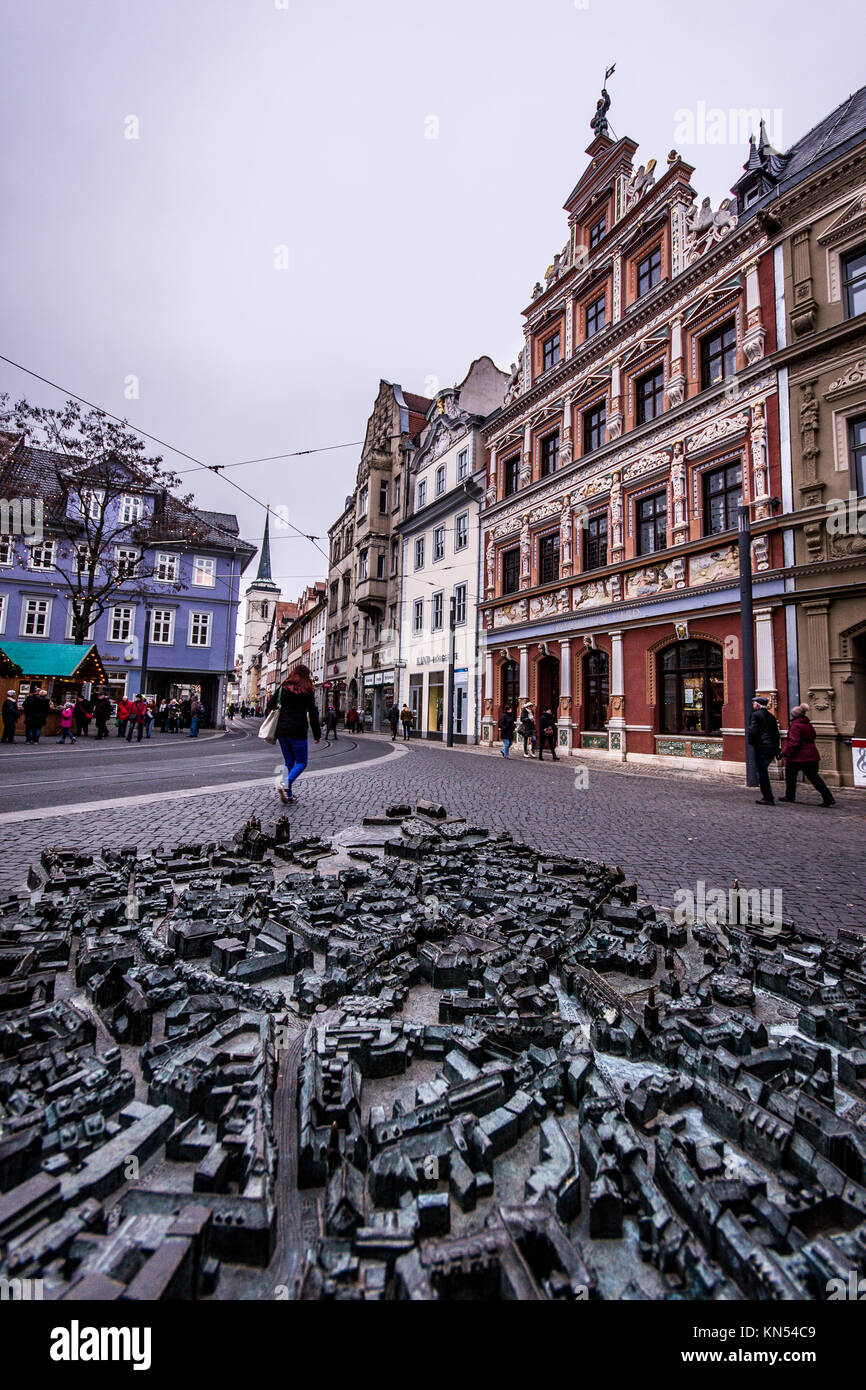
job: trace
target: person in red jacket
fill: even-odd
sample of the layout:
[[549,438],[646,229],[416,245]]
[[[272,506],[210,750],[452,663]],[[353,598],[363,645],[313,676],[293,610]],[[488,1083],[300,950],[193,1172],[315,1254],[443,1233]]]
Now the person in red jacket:
[[828,787],[818,773],[820,757],[816,744],[814,727],[808,717],[808,705],[802,704],[792,708],[787,738],[782,753],[785,763],[786,795],[779,800],[792,803],[796,800],[797,773],[802,771],[805,779],[812,784],[822,797],[822,806],[829,807],[836,804]]
[[123,696],[118,699],[117,708],[118,736],[123,738],[126,732],[126,727],[132,711],[132,701]]
[[130,709],[127,726],[127,741],[132,742],[133,733],[137,730],[137,741],[141,743],[143,735],[149,716],[148,703],[142,694],[138,694]]

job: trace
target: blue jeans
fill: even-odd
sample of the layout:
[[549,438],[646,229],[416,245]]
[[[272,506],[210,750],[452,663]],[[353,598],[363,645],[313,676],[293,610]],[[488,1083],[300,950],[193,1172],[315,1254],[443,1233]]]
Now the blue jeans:
[[191,719],[190,732],[190,737],[198,737],[198,715],[193,715]]
[[291,739],[279,738],[279,743],[283,754],[285,766],[282,775],[283,785],[291,792],[293,783],[306,768],[308,761],[308,739]]
[[75,740],[75,736],[72,733],[71,728],[61,728],[59,742],[64,744],[68,736],[74,744]]
[[509,758],[510,749],[512,744],[512,740],[507,738],[503,738],[502,743],[502,753],[505,758]]

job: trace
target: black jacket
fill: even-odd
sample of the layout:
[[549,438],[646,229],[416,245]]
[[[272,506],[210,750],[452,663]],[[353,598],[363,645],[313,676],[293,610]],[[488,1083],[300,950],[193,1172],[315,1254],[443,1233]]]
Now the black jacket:
[[7,699],[3,702],[2,711],[3,723],[15,723],[22,713],[16,702]]
[[267,713],[279,707],[280,711],[277,727],[277,737],[295,740],[307,739],[308,735],[308,719],[315,739],[321,738],[321,727],[313,693],[301,695],[281,687],[268,703]]
[[47,720],[51,706],[48,697],[31,694],[25,698],[23,706],[26,721],[33,726],[43,726]]
[[536,726],[532,715],[528,713],[527,708],[521,712],[520,721],[520,731],[522,735],[533,736],[536,731]]
[[498,722],[500,735],[503,739],[512,740],[515,729],[515,720],[513,715],[509,713],[503,713]]
[[780,743],[779,724],[767,708],[762,707],[757,710],[753,710],[749,720],[748,731],[748,741],[750,745],[774,756],[779,753]]

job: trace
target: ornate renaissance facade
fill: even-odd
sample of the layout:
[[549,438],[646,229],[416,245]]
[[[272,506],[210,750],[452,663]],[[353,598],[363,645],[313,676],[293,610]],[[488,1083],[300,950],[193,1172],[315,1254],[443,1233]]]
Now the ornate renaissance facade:
[[485,425],[489,462],[484,513],[484,741],[496,740],[499,712],[531,702],[557,719],[559,750],[612,758],[678,762],[698,758],[732,769],[744,763],[736,509],[750,503],[758,685],[786,723],[787,706],[782,533],[773,500],[781,495],[776,374],[767,358],[776,348],[774,260],[764,226],[728,198],[714,211],[708,198],[699,203],[690,182],[693,170],[672,150],[663,166],[634,163],[637,144],[609,136],[604,109],[594,120],[588,166],[566,202],[568,237],[524,311],[525,347],[512,373],[503,406]]

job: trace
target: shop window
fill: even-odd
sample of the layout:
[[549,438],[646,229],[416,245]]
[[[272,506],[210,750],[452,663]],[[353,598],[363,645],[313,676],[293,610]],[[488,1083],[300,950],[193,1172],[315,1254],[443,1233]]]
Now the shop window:
[[723,652],[720,644],[702,640],[692,640],[673,644],[658,654],[659,729],[664,734],[718,734],[722,727],[722,712],[724,697],[723,668]]

